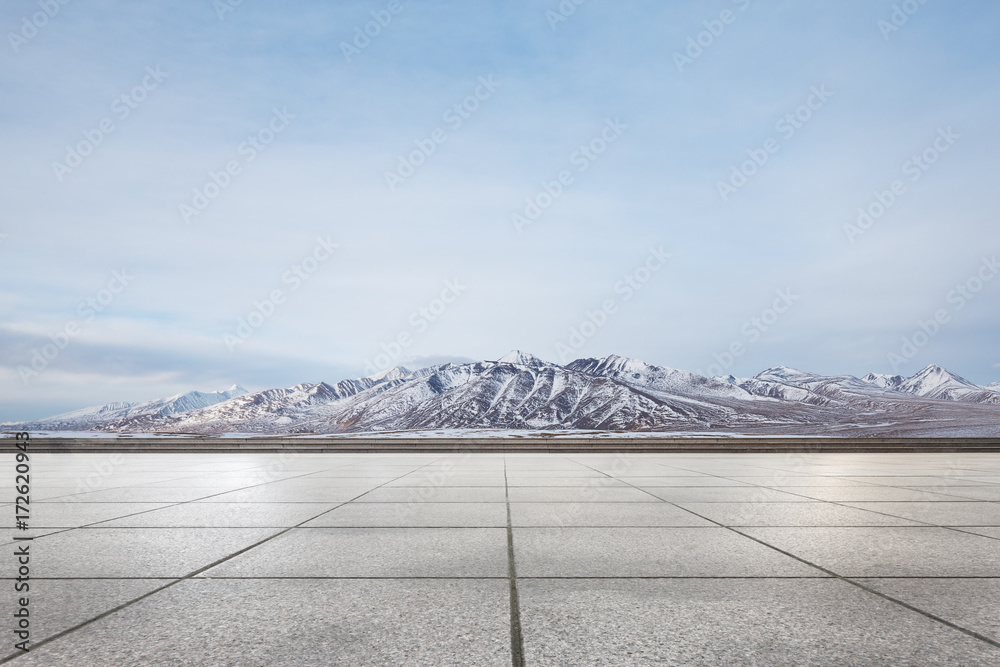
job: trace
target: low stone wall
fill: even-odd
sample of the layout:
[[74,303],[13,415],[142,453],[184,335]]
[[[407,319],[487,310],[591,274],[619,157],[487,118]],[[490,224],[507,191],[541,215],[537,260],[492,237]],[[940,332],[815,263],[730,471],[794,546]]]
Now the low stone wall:
[[[210,452],[221,453],[258,452],[345,453],[421,453],[474,452],[514,453],[523,452],[570,453],[593,453],[616,452],[651,453],[675,452],[684,453],[730,453],[843,452],[847,453],[882,452],[1000,452],[1000,438],[897,438],[749,437],[731,438],[709,437],[596,437],[590,438],[533,436],[529,437],[465,438],[389,438],[367,437],[306,438],[294,437],[222,438],[192,436],[163,438],[128,437],[110,438],[68,438],[34,437],[30,438],[30,451],[36,453],[97,453],[114,452],[187,453]],[[15,440],[4,438],[0,440],[0,453],[15,452]]]

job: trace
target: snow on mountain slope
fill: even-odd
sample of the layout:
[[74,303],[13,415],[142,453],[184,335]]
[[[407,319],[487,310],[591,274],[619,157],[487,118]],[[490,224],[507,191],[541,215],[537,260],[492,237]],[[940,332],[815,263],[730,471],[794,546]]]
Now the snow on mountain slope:
[[115,402],[100,406],[89,407],[36,421],[32,423],[37,429],[59,429],[71,426],[76,429],[82,430],[125,419],[143,416],[164,416],[177,414],[217,404],[247,394],[247,390],[237,384],[224,391],[210,392],[193,391],[162,399],[142,403]]
[[673,396],[731,398],[753,398],[745,390],[730,383],[711,378],[700,376],[686,371],[652,365],[639,360],[611,355],[602,359],[590,358],[577,360],[567,364],[566,368],[591,375],[611,378],[634,387],[662,395]]
[[20,430],[204,433],[353,433],[440,429],[581,429],[604,431],[634,431],[847,434],[1000,433],[1000,391],[977,386],[939,367],[930,366],[910,378],[872,374],[860,379],[850,376],[825,376],[781,366],[765,370],[751,378],[708,378],[619,356],[579,359],[562,367],[516,349],[495,361],[437,365],[412,372],[399,367],[368,377],[334,383],[308,383],[247,394],[241,387],[209,394],[194,392],[143,404],[120,403],[84,409],[30,425],[8,425]]
[[882,388],[849,375],[841,376],[824,376],[781,366],[766,370],[738,385],[752,394],[784,400],[800,402],[815,406],[861,405],[884,399],[887,391]]
[[723,418],[728,411],[720,407],[709,407],[700,414],[682,401],[664,401],[619,382],[551,364],[517,364],[498,361],[455,366],[450,364],[437,367],[434,373],[388,390],[377,397],[359,395],[329,409],[324,430],[387,430],[423,428],[552,428],[556,427],[635,430],[652,428],[674,422],[706,423],[709,417]]
[[240,385],[234,385],[227,390],[220,392],[205,393],[194,391],[182,394],[166,399],[162,408],[156,411],[156,414],[169,415],[205,407],[226,401],[250,393]]
[[861,379],[866,382],[885,389],[889,389],[898,390],[906,378],[900,375],[894,375],[870,373]]
[[989,386],[981,387],[939,366],[931,364],[910,377],[877,375],[872,373],[864,377],[864,381],[893,390],[922,397],[944,400],[979,403],[1000,404],[1000,394]]
[[900,386],[900,390],[920,396],[948,400],[1000,404],[1000,397],[993,392],[970,382],[959,376],[933,364],[926,367],[905,381]]
[[313,384],[305,383],[288,388],[270,389],[238,397],[225,402],[177,415],[153,415],[120,420],[106,424],[105,430],[148,430],[204,432],[238,431],[243,432],[265,432],[298,423],[314,409],[376,388],[382,389],[406,382],[405,369],[392,369],[399,372],[388,372],[360,379],[345,380],[333,385],[322,382]]
[[524,366],[549,366],[551,364],[542,360],[534,355],[517,350],[513,350],[497,360],[497,363],[505,363]]
[[401,379],[409,375],[412,372],[401,366],[397,366],[382,372],[362,378],[362,380],[371,380],[374,382],[388,381]]

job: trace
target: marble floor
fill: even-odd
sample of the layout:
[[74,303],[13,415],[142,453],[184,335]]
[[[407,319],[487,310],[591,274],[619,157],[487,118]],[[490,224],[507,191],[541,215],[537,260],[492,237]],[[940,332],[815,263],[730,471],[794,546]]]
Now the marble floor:
[[[14,529],[15,461],[8,453],[0,464],[0,499],[11,518],[1,530],[7,556],[0,559],[7,644],[0,651],[0,662],[28,665],[748,665],[1000,665],[1000,454],[482,454],[457,452],[444,454],[33,454],[28,529]],[[15,649],[15,613],[21,596],[29,598],[31,651]],[[19,568],[16,552],[27,544],[30,555],[30,591],[15,592]]]

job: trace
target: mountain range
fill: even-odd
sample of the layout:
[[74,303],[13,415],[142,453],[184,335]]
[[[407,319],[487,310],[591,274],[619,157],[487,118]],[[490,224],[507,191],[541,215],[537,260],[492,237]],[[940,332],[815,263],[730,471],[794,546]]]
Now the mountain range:
[[641,431],[773,435],[908,436],[1000,436],[1000,382],[980,387],[934,364],[909,377],[871,373],[865,376],[824,376],[784,367],[770,368],[750,378],[704,376],[617,356],[579,359],[562,366],[516,350],[495,361],[438,365],[413,371],[399,367],[372,376],[329,384],[324,382],[250,392],[237,385],[223,392],[192,392],[145,403],[116,403],[83,409],[37,421],[0,424],[4,431],[93,431],[113,433],[266,434],[328,434],[446,429],[563,429],[630,432]]

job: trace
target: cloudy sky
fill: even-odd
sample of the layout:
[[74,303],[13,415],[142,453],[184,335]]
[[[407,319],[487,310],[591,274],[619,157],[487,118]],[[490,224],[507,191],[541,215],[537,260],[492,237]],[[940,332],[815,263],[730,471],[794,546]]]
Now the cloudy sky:
[[7,0],[0,8],[0,72],[3,205],[0,216],[0,419],[28,419],[113,400],[145,400],[193,389],[212,391],[240,382],[250,390],[370,374],[391,365],[496,358],[516,347],[556,362],[614,353],[702,373],[748,375],[779,364],[827,374],[911,373],[936,362],[980,384],[1000,380],[1000,301],[997,173],[1000,95],[1000,6],[986,0],[959,3],[867,0],[610,1],[606,0],[279,2],[263,0]]

